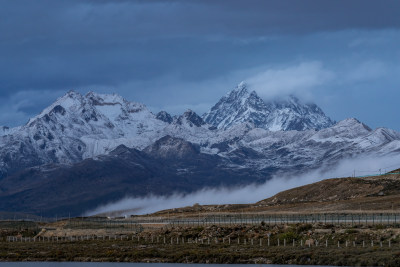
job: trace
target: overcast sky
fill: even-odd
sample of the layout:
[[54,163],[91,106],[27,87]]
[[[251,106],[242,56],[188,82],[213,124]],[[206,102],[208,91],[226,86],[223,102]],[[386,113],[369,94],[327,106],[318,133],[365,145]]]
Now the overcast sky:
[[219,99],[243,79],[266,100],[282,95],[294,94],[308,101],[316,102],[334,121],[355,117],[374,128],[382,126],[400,130],[399,102],[400,96],[400,1],[350,1],[304,0],[300,1],[230,0],[173,1],[73,0],[60,1],[48,0],[0,0],[0,125],[16,126],[22,124],[71,89],[84,93],[90,90],[103,93],[117,93],[129,100],[144,103],[153,111],[165,110],[176,115],[190,108],[201,114],[209,109]]

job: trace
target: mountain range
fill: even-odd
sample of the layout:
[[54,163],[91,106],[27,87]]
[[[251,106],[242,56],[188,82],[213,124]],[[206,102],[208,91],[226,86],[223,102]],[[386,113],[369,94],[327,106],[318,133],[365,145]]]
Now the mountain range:
[[240,83],[236,88],[223,97],[206,113],[201,116],[190,110],[179,116],[172,116],[165,111],[154,114],[142,104],[128,101],[117,95],[106,95],[90,92],[84,96],[72,90],[23,125],[15,128],[0,127],[0,210],[52,215],[80,214],[85,211],[126,196],[167,195],[175,192],[188,193],[206,187],[237,186],[263,182],[278,174],[299,173],[315,169],[330,168],[344,159],[361,156],[377,156],[400,154],[400,133],[386,128],[371,129],[356,119],[348,119],[335,123],[317,105],[303,102],[293,96],[287,98],[264,101],[244,83]]

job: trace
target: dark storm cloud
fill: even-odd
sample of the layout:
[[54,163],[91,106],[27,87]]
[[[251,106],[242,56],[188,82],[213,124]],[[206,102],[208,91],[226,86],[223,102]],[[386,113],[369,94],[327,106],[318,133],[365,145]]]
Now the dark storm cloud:
[[398,1],[388,0],[383,2],[362,0],[342,1],[309,0],[297,1],[234,0],[164,1],[58,1],[44,0],[38,1],[16,0],[14,1],[1,1],[2,33],[1,39],[30,40],[55,40],[67,43],[80,41],[84,43],[92,43],[100,41],[107,43],[129,42],[134,38],[144,37],[217,35],[242,37],[247,36],[260,36],[273,33],[303,33],[319,31],[341,30],[351,28],[362,28],[373,29],[400,26],[398,12],[400,5]]
[[[208,57],[223,60],[230,56],[218,58],[221,53],[221,46],[231,46],[232,39],[239,40],[283,34],[295,34],[356,28],[372,29],[386,27],[399,27],[400,21],[397,11],[400,6],[399,1],[386,1],[382,4],[375,1],[278,1],[238,0],[222,1],[91,1],[16,0],[12,1],[0,1],[0,55],[2,59],[0,66],[0,85],[3,94],[22,88],[58,89],[66,87],[88,86],[93,84],[112,85],[130,79],[150,79],[164,74],[172,69],[185,70],[184,77],[193,78],[216,74],[212,67],[207,74],[194,68],[192,73],[187,73],[191,65],[204,64],[224,69],[222,65],[205,62]],[[217,42],[220,38],[228,38],[227,43]]]
[[[67,0],[63,1],[45,0],[0,0],[0,99],[10,104],[8,118],[17,113],[22,121],[40,111],[48,102],[27,103],[22,97],[47,92],[47,102],[52,101],[55,95],[73,88],[82,91],[92,90],[108,92],[114,91],[128,98],[154,106],[181,106],[191,101],[198,89],[204,94],[197,93],[196,99],[201,99],[200,106],[207,106],[236,82],[248,78],[242,73],[243,77],[232,78],[232,73],[274,63],[285,63],[305,55],[313,60],[324,61],[346,52],[347,46],[345,38],[330,41],[317,39],[305,40],[303,36],[344,31],[376,31],[397,30],[400,26],[399,12],[400,1],[367,1],[363,0],[343,1],[305,0],[301,1],[227,0],[180,0],[160,1],[144,0],[140,1],[116,0]],[[353,42],[355,46],[367,42],[360,39]],[[176,103],[177,96],[181,96],[180,103]],[[0,124],[12,122],[3,119]],[[386,54],[388,58],[398,58]]]

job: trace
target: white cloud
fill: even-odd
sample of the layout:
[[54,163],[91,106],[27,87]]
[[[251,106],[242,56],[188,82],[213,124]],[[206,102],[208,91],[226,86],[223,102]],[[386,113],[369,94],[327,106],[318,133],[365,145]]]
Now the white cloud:
[[245,80],[251,89],[255,90],[262,98],[267,99],[290,94],[300,95],[303,97],[310,98],[314,89],[331,81],[335,75],[333,72],[324,68],[321,62],[315,61],[305,62],[296,65],[283,68],[270,68],[251,77]]
[[134,197],[128,197],[116,202],[99,207],[94,210],[87,212],[87,216],[101,213],[111,213],[121,211],[119,214],[142,214],[155,212],[160,210],[188,206],[198,203],[203,204],[228,204],[253,203],[272,196],[284,190],[316,182],[325,179],[335,177],[351,177],[355,171],[356,176],[361,176],[371,174],[377,174],[392,170],[400,167],[400,155],[396,156],[377,158],[362,158],[342,161],[337,167],[327,172],[318,171],[314,171],[301,175],[275,177],[263,184],[259,185],[254,184],[239,188],[221,188],[205,189],[186,195],[178,194],[174,194],[170,196],[149,196],[136,198]]

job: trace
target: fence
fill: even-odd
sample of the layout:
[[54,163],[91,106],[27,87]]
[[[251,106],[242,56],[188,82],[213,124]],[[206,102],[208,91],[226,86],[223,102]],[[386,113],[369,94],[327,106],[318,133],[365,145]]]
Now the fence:
[[136,232],[140,232],[143,231],[143,226],[138,223],[134,221],[130,220],[110,220],[103,218],[92,218],[77,218],[71,219],[66,221],[64,228],[71,229],[121,229],[128,230]]
[[[137,232],[143,231],[143,226],[150,224],[169,226],[189,226],[228,225],[265,224],[269,225],[284,224],[294,224],[299,223],[312,224],[317,223],[337,225],[387,225],[400,226],[400,214],[396,213],[370,213],[336,214],[333,213],[319,214],[249,214],[241,213],[243,214],[228,214],[212,215],[192,217],[173,218],[163,217],[134,217],[127,219],[114,220],[100,217],[96,218],[91,217],[81,218],[64,219],[63,228],[72,229],[120,229],[131,230]],[[39,226],[33,221],[0,221],[0,229],[13,229],[17,230],[24,229],[38,229]]]
[[169,237],[165,236],[151,236],[147,237],[133,236],[119,236],[113,235],[115,236],[82,236],[60,237],[22,237],[8,236],[6,239],[7,242],[54,243],[98,241],[103,242],[111,241],[112,242],[128,242],[133,245],[142,245],[146,244],[161,245],[182,245],[186,244],[209,245],[232,245],[236,246],[253,247],[257,246],[262,247],[321,247],[330,248],[334,247],[341,248],[355,247],[362,248],[370,247],[375,248],[382,247],[391,248],[393,247],[398,248],[399,243],[395,240],[390,239],[385,241],[377,240],[354,240],[326,239],[322,240],[312,239],[294,239],[260,238],[233,238],[229,237],[201,238]]
[[148,217],[136,218],[132,219],[137,223],[144,225],[149,224],[163,224],[167,226],[189,226],[220,225],[254,224],[261,224],[261,223],[270,225],[275,224],[287,224],[304,223],[309,224],[318,223],[338,225],[375,225],[379,224],[386,225],[400,225],[400,214],[391,213],[370,214],[367,213],[363,214],[283,214],[265,215],[243,214],[234,214],[212,215],[194,218],[181,218],[177,219],[171,218],[164,218],[160,217],[154,218]]

